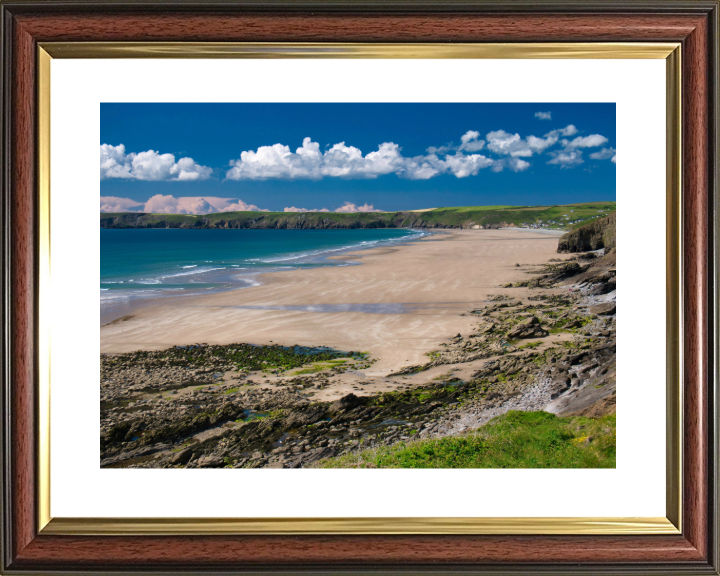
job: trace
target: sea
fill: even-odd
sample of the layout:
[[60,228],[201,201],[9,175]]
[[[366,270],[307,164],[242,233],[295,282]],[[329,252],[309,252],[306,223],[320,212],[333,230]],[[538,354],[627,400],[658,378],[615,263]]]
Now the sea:
[[414,241],[426,236],[428,232],[409,229],[292,230],[216,229],[101,229],[101,258],[100,289],[101,325],[131,313],[137,308],[161,298],[212,292],[261,285],[262,273],[305,268],[356,265],[352,258],[327,258],[359,250]]

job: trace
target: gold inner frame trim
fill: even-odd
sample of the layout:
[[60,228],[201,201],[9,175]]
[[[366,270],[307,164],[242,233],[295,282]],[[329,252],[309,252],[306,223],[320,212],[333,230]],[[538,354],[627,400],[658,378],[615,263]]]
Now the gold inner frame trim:
[[[682,436],[681,327],[680,287],[681,229],[681,48],[679,43],[539,43],[517,44],[372,44],[296,43],[148,43],[63,42],[38,44],[38,114],[39,292],[38,474],[38,529],[43,534],[68,535],[323,534],[525,534],[627,535],[680,533],[682,476],[681,440]],[[666,518],[600,517],[555,518],[541,517],[497,518],[89,518],[52,518],[50,503],[50,328],[49,313],[50,251],[50,74],[52,58],[255,58],[516,59],[664,59],[667,63],[666,101],[667,139],[666,171],[667,175],[667,357]]]
[[50,401],[51,323],[48,312],[50,308],[50,246],[50,78],[51,58],[44,50],[38,50],[37,70],[38,74],[38,124],[37,128],[38,146],[38,166],[39,200],[38,204],[39,218],[38,242],[39,246],[38,263],[38,271],[39,293],[38,304],[40,312],[38,316],[38,423],[38,485],[37,489],[39,526],[47,524],[50,520]]
[[666,517],[682,531],[682,510],[681,506],[682,482],[682,432],[683,428],[682,360],[682,282],[680,282],[682,266],[682,237],[680,233],[682,224],[681,198],[682,182],[682,149],[681,145],[682,121],[680,110],[682,93],[681,56],[682,50],[680,46],[666,58],[666,274],[666,412],[667,416],[666,447]]
[[676,527],[667,518],[519,518],[248,518],[244,519],[180,518],[139,519],[63,518],[54,519],[42,530],[42,534],[69,535],[172,535],[207,534],[239,535],[246,534],[264,535],[281,534],[289,535],[304,534],[407,534],[494,534],[498,535],[537,534],[553,535],[564,534],[590,535],[605,534],[678,534]]
[[335,58],[384,59],[561,59],[665,59],[679,47],[679,43],[531,43],[515,44],[503,43],[481,44],[390,44],[368,43],[197,43],[171,42],[145,43],[121,42],[51,42],[38,44],[53,58],[277,58],[312,58],[331,59]]

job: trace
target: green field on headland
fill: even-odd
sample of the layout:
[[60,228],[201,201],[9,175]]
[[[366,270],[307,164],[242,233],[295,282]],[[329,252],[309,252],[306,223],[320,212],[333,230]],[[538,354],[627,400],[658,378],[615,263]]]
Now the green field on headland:
[[554,229],[566,229],[584,224],[602,216],[615,212],[616,204],[613,200],[597,202],[547,206],[489,206],[436,208],[424,211],[411,211],[355,213],[313,212],[300,213],[288,212],[226,212],[203,215],[153,214],[135,212],[115,213],[100,213],[100,228],[178,228],[299,229],[393,228],[496,228],[508,226]]

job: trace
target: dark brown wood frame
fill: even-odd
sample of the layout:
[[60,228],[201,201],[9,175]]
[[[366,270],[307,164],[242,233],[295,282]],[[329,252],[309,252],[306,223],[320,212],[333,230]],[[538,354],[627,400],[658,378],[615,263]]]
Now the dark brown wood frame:
[[[552,2],[541,5],[534,1],[425,3],[421,2],[345,3],[250,2],[148,1],[129,0],[17,2],[10,0],[1,5],[2,20],[2,149],[0,153],[2,204],[2,481],[2,555],[0,569],[8,574],[102,572],[354,572],[613,573],[718,574],[717,373],[717,154],[718,2],[701,0]],[[683,202],[683,380],[684,384],[683,535],[613,536],[154,536],[54,536],[38,534],[36,503],[37,471],[36,453],[37,303],[36,58],[37,42],[106,41],[155,41],[311,42],[550,42],[653,41],[682,43]]]

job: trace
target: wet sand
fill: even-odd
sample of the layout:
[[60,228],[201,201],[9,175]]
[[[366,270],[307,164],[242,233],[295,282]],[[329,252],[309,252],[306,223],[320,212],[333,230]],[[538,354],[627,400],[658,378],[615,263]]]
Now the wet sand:
[[[456,334],[466,332],[477,322],[477,317],[460,315],[481,305],[492,295],[502,293],[501,284],[528,279],[525,265],[542,264],[556,255],[558,236],[527,230],[448,230],[409,244],[388,248],[365,250],[353,254],[351,259],[361,265],[277,272],[260,275],[260,286],[201,296],[176,297],[142,309],[126,321],[112,323],[101,328],[101,352],[125,352],[135,350],[151,350],[195,343],[224,344],[236,342],[334,347],[341,350],[370,352],[378,361],[365,373],[380,375],[402,366],[424,362],[426,353]],[[523,297],[525,290],[516,290],[518,297]]]

